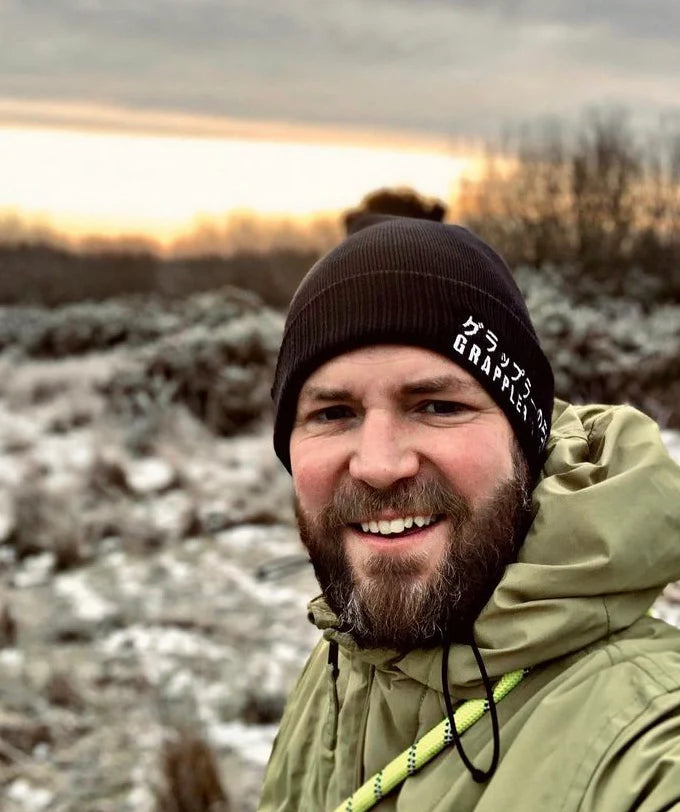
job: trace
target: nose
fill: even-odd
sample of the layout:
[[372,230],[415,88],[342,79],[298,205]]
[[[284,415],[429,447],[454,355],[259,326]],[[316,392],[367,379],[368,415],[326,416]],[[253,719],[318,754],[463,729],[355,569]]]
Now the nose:
[[382,412],[367,413],[357,434],[357,443],[350,458],[349,472],[353,479],[360,480],[377,489],[385,489],[399,480],[415,476],[420,464],[418,455],[409,438],[408,427],[401,425],[400,421],[388,413]]

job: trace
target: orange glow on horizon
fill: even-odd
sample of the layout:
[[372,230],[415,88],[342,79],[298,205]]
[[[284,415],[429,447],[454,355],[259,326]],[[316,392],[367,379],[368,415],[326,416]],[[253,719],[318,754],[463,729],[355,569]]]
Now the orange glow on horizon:
[[266,138],[261,127],[256,138],[216,136],[93,131],[0,123],[0,219],[12,215],[75,238],[94,234],[109,237],[132,234],[146,236],[165,245],[208,221],[220,222],[236,214],[265,219],[305,221],[323,214],[332,215],[354,206],[369,192],[385,186],[408,186],[429,197],[437,197],[448,203],[454,198],[461,176],[472,168],[475,158],[424,138],[420,148],[415,140],[404,146],[387,138],[385,144],[345,141],[341,130],[334,143],[327,132],[322,141],[279,139],[280,131]]

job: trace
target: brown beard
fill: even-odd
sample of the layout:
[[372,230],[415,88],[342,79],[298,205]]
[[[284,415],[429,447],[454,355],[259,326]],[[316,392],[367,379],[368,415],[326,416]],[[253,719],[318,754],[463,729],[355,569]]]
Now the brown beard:
[[[318,581],[329,606],[338,616],[341,629],[350,633],[359,645],[366,648],[386,647],[402,651],[439,644],[447,635],[451,640],[467,641],[474,621],[497,585],[507,565],[515,560],[531,520],[530,477],[521,452],[514,450],[514,476],[499,486],[493,496],[481,507],[473,510],[463,497],[451,491],[440,479],[431,477],[400,481],[387,490],[377,490],[361,482],[348,482],[336,491],[330,504],[315,517],[305,516],[296,500],[296,512],[301,538],[310,555]],[[427,578],[421,576],[425,563],[425,554],[421,553],[398,557],[373,555],[365,562],[365,577],[359,578],[348,559],[342,537],[346,525],[353,524],[384,511],[393,511],[398,515],[441,515],[449,521],[449,541],[446,553],[434,572]]]

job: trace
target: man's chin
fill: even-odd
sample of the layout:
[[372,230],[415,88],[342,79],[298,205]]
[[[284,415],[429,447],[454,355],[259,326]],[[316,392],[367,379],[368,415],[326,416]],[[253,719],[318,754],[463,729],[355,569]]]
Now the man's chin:
[[353,584],[349,597],[336,607],[332,607],[338,615],[342,628],[352,633],[357,643],[365,648],[389,648],[404,651],[417,647],[425,647],[441,642],[443,635],[439,612],[435,614],[430,611],[433,595],[436,591],[429,577],[422,572],[422,562],[399,557],[369,562],[370,572],[353,573]]

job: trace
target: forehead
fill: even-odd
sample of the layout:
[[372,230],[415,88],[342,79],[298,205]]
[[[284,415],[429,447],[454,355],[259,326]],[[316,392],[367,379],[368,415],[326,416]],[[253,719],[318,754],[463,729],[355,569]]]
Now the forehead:
[[420,382],[436,381],[439,385],[481,392],[481,387],[471,375],[451,360],[444,356],[424,348],[402,345],[372,345],[339,355],[322,365],[307,379],[301,391],[301,398],[317,395],[321,390],[342,390],[353,392],[368,388],[390,391]]

